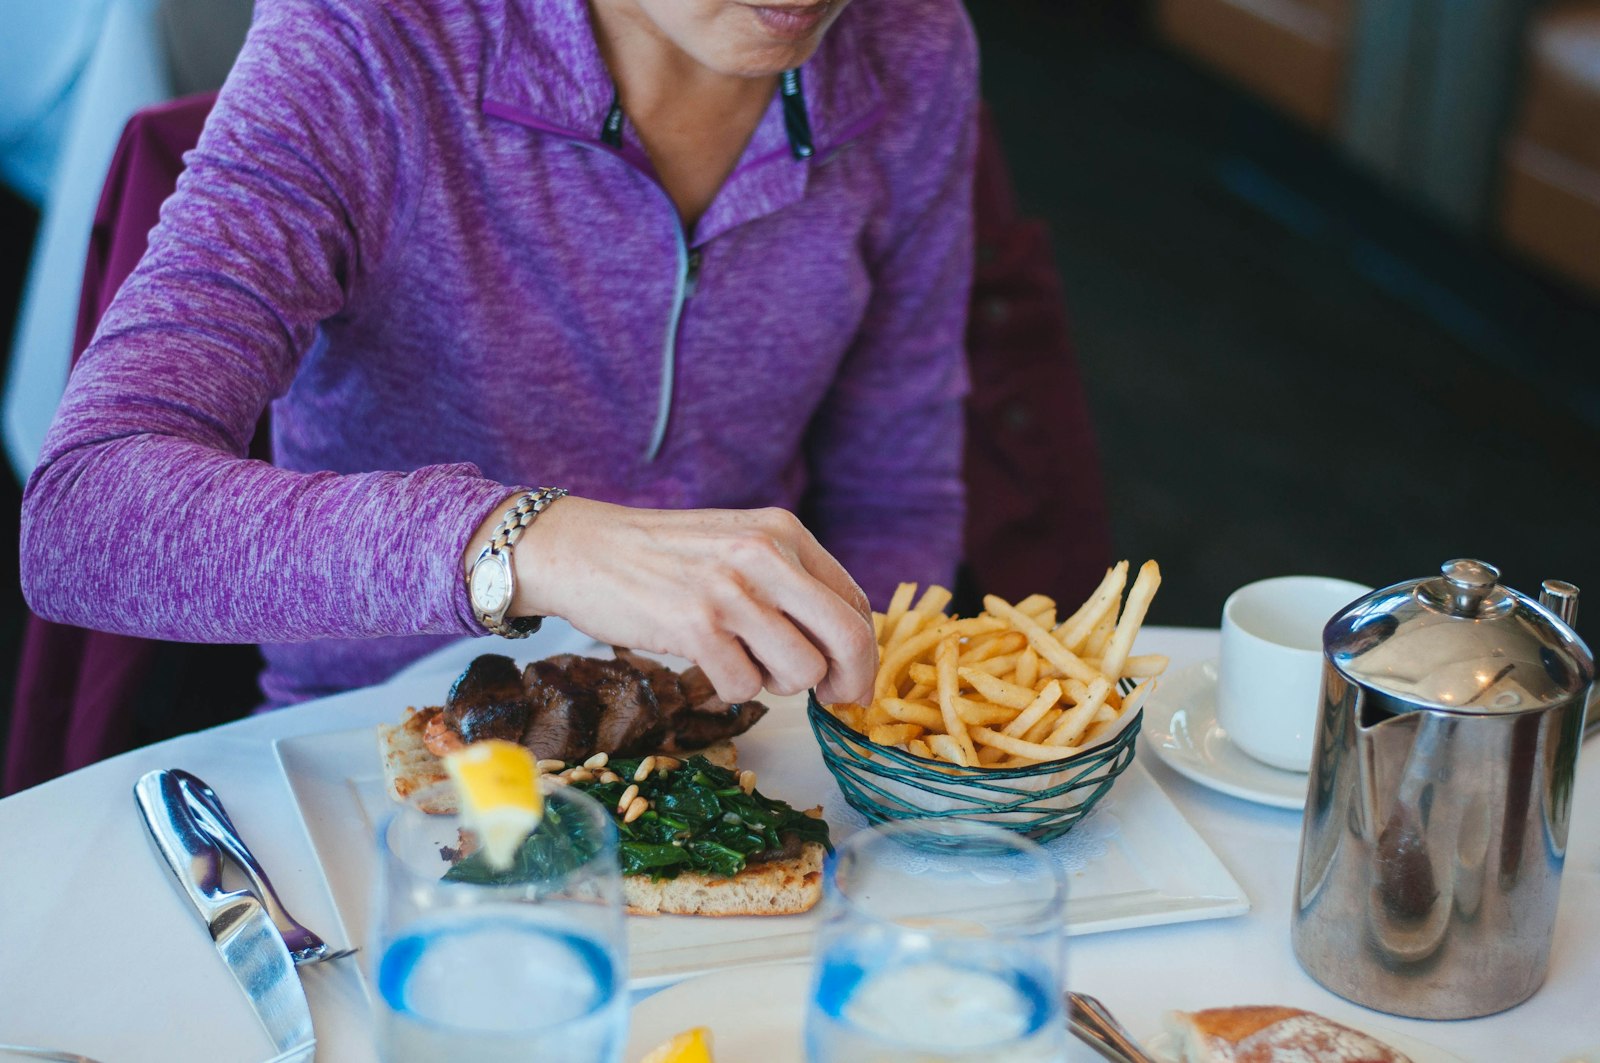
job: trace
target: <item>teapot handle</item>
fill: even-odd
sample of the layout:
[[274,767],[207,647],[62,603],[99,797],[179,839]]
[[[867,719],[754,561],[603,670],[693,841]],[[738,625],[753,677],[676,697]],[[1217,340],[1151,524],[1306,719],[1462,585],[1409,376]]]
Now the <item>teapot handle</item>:
[[1540,604],[1548,609],[1560,619],[1570,628],[1575,628],[1578,607],[1579,589],[1576,585],[1562,580],[1548,579],[1543,581],[1539,600]]

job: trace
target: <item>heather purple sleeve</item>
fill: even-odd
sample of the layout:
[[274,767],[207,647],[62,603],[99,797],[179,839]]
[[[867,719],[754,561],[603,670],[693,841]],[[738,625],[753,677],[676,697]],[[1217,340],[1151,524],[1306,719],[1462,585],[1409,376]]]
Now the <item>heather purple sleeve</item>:
[[286,642],[319,638],[478,631],[462,586],[460,559],[469,535],[507,490],[466,464],[367,474],[295,473],[244,458],[262,409],[287,389],[321,321],[340,314],[381,271],[386,246],[404,232],[416,183],[419,81],[380,19],[312,0],[262,0],[249,39],[150,241],[149,251],[114,301],[73,377],[24,496],[22,587],[35,611],[49,619],[94,628],[191,641]]
[[914,99],[933,101],[911,124],[892,118],[883,148],[896,161],[892,228],[871,265],[874,290],[861,333],[811,430],[808,443],[813,473],[811,517],[816,534],[882,609],[899,581],[952,583],[962,548],[964,489],[961,474],[964,399],[968,386],[964,337],[973,262],[972,180],[976,140],[977,60],[975,40],[957,4],[945,54],[921,56],[909,79],[917,84]]

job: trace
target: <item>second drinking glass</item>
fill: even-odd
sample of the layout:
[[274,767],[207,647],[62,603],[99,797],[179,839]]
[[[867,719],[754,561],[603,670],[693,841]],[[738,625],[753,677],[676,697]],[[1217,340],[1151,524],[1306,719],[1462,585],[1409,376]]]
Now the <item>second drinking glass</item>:
[[806,1033],[808,1059],[816,1063],[940,1063],[1003,1059],[1017,1063],[1054,1063],[1065,1057],[1067,1040],[1063,1016],[1065,881],[1053,859],[1039,846],[1015,834],[983,823],[951,820],[904,821],[856,834],[841,845],[827,890],[825,923],[819,931]]

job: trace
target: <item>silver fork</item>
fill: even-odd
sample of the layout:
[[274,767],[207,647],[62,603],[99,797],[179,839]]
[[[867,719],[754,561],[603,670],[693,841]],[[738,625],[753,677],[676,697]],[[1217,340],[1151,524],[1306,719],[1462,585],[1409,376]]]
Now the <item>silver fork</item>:
[[333,950],[316,934],[293,918],[282,903],[265,872],[232,823],[216,793],[201,779],[181,769],[170,769],[201,827],[240,865],[252,882],[267,912],[283,938],[294,963],[298,967],[344,958],[354,954],[355,948]]

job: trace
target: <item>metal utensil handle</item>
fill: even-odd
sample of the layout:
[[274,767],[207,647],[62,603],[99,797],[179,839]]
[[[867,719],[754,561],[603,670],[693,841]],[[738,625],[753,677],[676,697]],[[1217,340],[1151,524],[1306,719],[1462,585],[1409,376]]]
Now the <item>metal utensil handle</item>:
[[75,1053],[18,1045],[0,1044],[0,1055],[51,1061],[55,1063],[97,1063],[97,1061]]
[[[1071,991],[1069,995],[1069,1015],[1073,1030],[1087,1043],[1099,1050],[1102,1045],[1116,1052],[1129,1063],[1157,1063],[1132,1038],[1122,1026],[1096,998]],[[1117,1058],[1101,1052],[1109,1058]]]
[[1100,1057],[1112,1063],[1132,1063],[1127,1056],[1102,1041],[1099,1035],[1091,1029],[1086,1028],[1077,1018],[1069,1018],[1069,1030],[1079,1042],[1085,1045]]
[[215,792],[202,780],[187,771],[172,769],[171,773],[177,780],[199,827],[232,856],[251,880],[269,916],[278,929],[291,953],[320,948],[325,944],[320,937],[293,918],[282,903],[267,874],[244,841]]
[[135,798],[151,836],[163,858],[205,923],[209,926],[232,897],[221,888],[221,853],[217,845],[196,821],[182,794],[178,780],[168,770],[154,770],[142,776],[134,786]]

